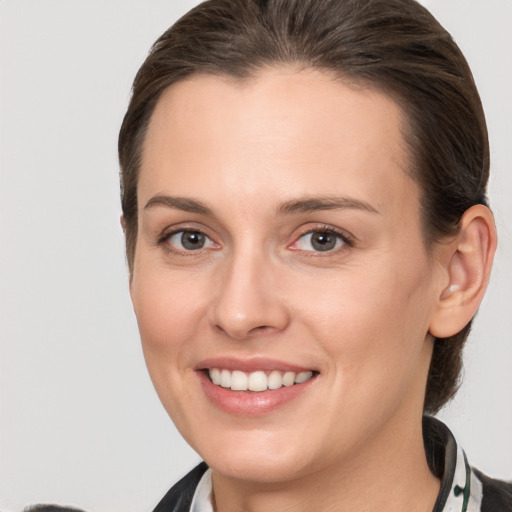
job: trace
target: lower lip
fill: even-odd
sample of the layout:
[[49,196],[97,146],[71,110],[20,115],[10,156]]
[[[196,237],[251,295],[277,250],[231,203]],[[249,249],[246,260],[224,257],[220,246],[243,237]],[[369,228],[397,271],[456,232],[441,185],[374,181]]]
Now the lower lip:
[[197,371],[201,384],[206,395],[212,403],[222,410],[231,414],[235,414],[249,416],[256,416],[265,414],[273,411],[303,394],[316,379],[317,375],[303,383],[287,387],[284,386],[278,389],[259,392],[243,391],[235,391],[213,384],[203,371]]

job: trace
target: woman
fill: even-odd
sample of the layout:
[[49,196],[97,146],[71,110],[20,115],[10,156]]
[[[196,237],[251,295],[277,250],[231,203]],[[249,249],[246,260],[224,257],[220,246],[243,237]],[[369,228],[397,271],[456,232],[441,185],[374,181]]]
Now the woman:
[[496,232],[486,199],[489,159],[484,113],[467,63],[450,37],[426,10],[411,0],[285,0],[255,1],[211,0],[190,11],[157,41],[138,73],[119,139],[123,214],[131,292],[148,368],[160,400],[184,437],[205,461],[170,490],[155,510],[233,511],[246,510],[343,510],[443,511],[512,510],[512,488],[472,470],[447,427],[423,413],[435,413],[455,394],[460,370],[462,347],[485,291],[496,245]]

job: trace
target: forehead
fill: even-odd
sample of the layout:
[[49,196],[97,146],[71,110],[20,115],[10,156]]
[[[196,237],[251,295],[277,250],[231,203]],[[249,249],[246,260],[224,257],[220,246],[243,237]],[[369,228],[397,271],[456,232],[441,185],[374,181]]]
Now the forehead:
[[143,149],[139,191],[140,201],[146,200],[153,194],[160,192],[187,195],[203,189],[213,195],[223,191],[231,198],[239,196],[248,200],[264,186],[268,189],[266,199],[284,201],[298,195],[336,193],[356,195],[362,199],[380,202],[410,194],[417,198],[416,186],[404,171],[409,167],[408,153],[402,132],[405,123],[399,106],[388,95],[373,89],[358,88],[317,70],[270,69],[245,82],[222,76],[198,75],[173,85],[163,93],[151,118]]

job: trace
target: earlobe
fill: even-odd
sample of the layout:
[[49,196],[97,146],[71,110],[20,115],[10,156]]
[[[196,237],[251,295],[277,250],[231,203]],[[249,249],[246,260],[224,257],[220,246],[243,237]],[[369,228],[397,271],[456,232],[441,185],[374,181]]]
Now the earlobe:
[[475,205],[467,210],[462,217],[460,231],[456,237],[449,245],[450,249],[446,263],[446,268],[449,281],[440,292],[437,305],[431,320],[429,332],[436,337],[444,338],[454,335],[464,328],[474,316],[482,300],[487,287],[497,243],[497,236],[493,216],[489,209],[482,205]]

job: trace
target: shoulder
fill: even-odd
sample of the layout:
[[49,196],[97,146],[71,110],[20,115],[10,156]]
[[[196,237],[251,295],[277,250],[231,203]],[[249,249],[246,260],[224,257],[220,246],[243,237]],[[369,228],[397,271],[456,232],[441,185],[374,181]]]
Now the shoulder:
[[172,487],[157,505],[153,512],[184,512],[189,510],[197,486],[201,478],[208,468],[207,463],[202,462],[186,475]]
[[477,477],[482,483],[482,490],[483,494],[481,512],[512,512],[512,482],[507,482],[491,478],[474,468],[473,471]]

